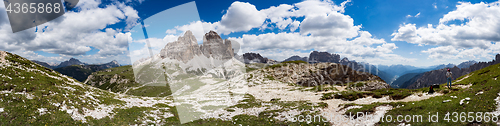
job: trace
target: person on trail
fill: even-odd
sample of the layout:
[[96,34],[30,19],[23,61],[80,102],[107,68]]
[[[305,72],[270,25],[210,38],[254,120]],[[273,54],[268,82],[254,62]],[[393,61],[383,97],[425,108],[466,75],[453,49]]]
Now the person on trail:
[[452,73],[449,68],[448,70],[447,68],[446,78],[447,76],[447,84],[448,88],[451,88],[451,83],[453,78],[452,77]]

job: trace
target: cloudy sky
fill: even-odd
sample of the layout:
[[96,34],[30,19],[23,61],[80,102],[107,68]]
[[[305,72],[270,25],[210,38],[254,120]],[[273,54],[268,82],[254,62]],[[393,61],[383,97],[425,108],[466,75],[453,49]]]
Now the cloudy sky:
[[75,9],[52,21],[38,26],[39,31],[34,28],[12,34],[4,4],[0,1],[0,49],[12,52],[31,59],[57,63],[73,57],[89,63],[102,63],[116,60],[123,64],[130,64],[131,58],[140,54],[134,50],[141,48],[139,43],[144,43],[144,38],[139,21],[143,19],[153,47],[158,47],[175,40],[187,30],[191,30],[200,42],[202,35],[210,30],[216,31],[221,37],[237,41],[241,44],[240,54],[246,52],[255,52],[275,60],[283,60],[293,55],[306,56],[313,50],[335,53],[353,60],[383,65],[400,64],[419,66],[428,66],[447,63],[457,64],[466,60],[490,61],[500,50],[500,19],[500,1],[455,1],[433,0],[412,1],[390,0],[354,0],[350,1],[312,0],[294,0],[272,1],[267,0],[235,1],[224,0],[215,2],[206,0],[193,1],[135,0],[118,1],[114,0],[81,0]]

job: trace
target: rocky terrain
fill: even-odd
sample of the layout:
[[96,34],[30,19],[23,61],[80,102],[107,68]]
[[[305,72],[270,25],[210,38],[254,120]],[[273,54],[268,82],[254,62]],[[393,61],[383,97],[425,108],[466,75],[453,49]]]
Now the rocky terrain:
[[[421,76],[422,77],[416,76],[419,79],[411,79],[416,81],[411,84],[406,88],[412,89],[416,89],[420,88],[427,87],[434,84],[439,84],[446,83],[446,78],[445,74],[446,74],[448,68],[444,68],[444,69],[435,70],[423,73]],[[500,54],[497,54],[495,59],[489,62],[480,62],[470,66],[467,68],[462,68],[462,69],[456,66],[452,68],[449,68],[450,70],[453,74],[453,78],[456,79],[461,76],[465,75],[472,72],[489,66],[492,65],[500,63]]]
[[336,54],[331,54],[327,52],[322,52],[314,51],[310,53],[309,57],[292,56],[292,57],[286,59],[285,61],[305,61],[312,64],[315,63],[336,63],[347,66],[357,71],[366,72],[370,73],[371,74],[379,76],[380,78],[386,82],[392,82],[394,77],[391,75],[383,71],[380,71],[376,66],[368,64],[369,63],[360,63],[355,61],[351,61],[346,57],[340,59],[340,55]]
[[[434,94],[427,94],[425,89],[412,90],[408,89],[391,89],[376,76],[367,74],[358,76],[368,80],[349,83],[345,86],[325,84],[316,86],[303,86],[292,82],[298,82],[286,77],[303,77],[298,80],[317,80],[329,74],[320,74],[335,68],[333,63],[310,64],[297,62],[287,62],[269,66],[242,74],[227,80],[216,79],[209,75],[187,77],[181,82],[172,84],[172,94],[165,96],[142,97],[129,95],[123,91],[112,92],[92,87],[92,83],[83,84],[49,69],[13,54],[0,51],[0,80],[4,83],[0,85],[0,125],[178,125],[182,123],[186,125],[256,125],[260,124],[279,125],[423,125],[448,125],[455,124],[440,119],[438,123],[429,123],[425,117],[423,122],[391,122],[376,120],[388,115],[395,117],[399,115],[434,113],[444,113],[452,111],[463,112],[485,112],[500,113],[500,99],[499,95],[500,89],[491,87],[498,86],[496,79],[500,66],[494,65],[470,73],[454,82],[454,90],[438,88]],[[133,75],[130,65],[96,72],[94,78],[108,78],[100,81],[113,82],[117,88]],[[338,117],[349,120],[348,114],[362,112],[376,119],[365,120],[338,121]],[[312,116],[326,121],[297,121],[297,116]],[[339,74],[340,78],[344,76],[351,77],[350,73],[357,71],[347,68],[340,72],[346,71],[346,74]],[[499,125],[499,122],[489,122],[481,121],[482,125]],[[462,99],[468,98],[470,103],[458,103]],[[168,75],[175,75],[171,69],[167,69]],[[470,125],[474,122],[457,123],[463,125]],[[94,87],[100,83],[93,83]]]
[[[302,63],[290,63],[284,62],[284,63],[273,65],[263,69],[262,72],[269,74],[269,78],[271,78],[287,83],[291,83],[303,86],[310,87],[322,85],[346,85],[353,82],[358,82],[362,81],[371,82],[377,82],[375,83],[370,83],[370,87],[375,87],[374,89],[379,89],[388,88],[389,86],[379,77],[366,72],[362,72],[354,70],[347,66],[339,64],[333,63],[318,63],[314,64]],[[378,85],[371,85],[376,84]]]
[[145,97],[139,97],[117,94],[88,86],[48,68],[42,66],[16,55],[0,51],[0,79],[3,83],[0,86],[0,93],[1,97],[0,104],[0,125],[120,125],[143,124],[153,123],[160,124],[169,124],[168,120],[174,119],[173,101],[167,97],[154,99]]

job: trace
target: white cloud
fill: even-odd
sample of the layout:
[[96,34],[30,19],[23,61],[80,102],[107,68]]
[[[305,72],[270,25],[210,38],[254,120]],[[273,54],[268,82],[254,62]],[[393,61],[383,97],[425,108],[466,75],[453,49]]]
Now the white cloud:
[[[392,54],[394,49],[399,48],[393,43],[388,43],[383,39],[378,39],[373,36],[367,31],[361,31],[361,25],[354,25],[354,21],[350,16],[343,14],[346,4],[351,1],[344,1],[340,5],[336,5],[330,0],[307,0],[292,5],[284,4],[263,9],[257,10],[255,6],[249,3],[239,2],[233,2],[219,22],[208,22],[196,21],[182,26],[178,26],[173,29],[167,30],[168,32],[179,31],[183,33],[188,30],[192,31],[199,42],[204,34],[213,29],[220,34],[229,34],[235,32],[248,31],[254,29],[268,29],[276,28],[283,31],[288,30],[292,32],[284,32],[256,34],[244,34],[240,37],[236,37],[228,38],[241,44],[241,52],[256,52],[272,59],[283,60],[293,55],[307,56],[310,52],[303,52],[307,50],[327,51],[333,53],[337,53],[343,56],[360,61],[364,61],[377,64],[394,63],[403,63],[415,60]],[[166,35],[163,40],[173,40],[181,34]],[[302,21],[296,19],[300,17],[305,17]]]
[[175,29],[169,29],[165,32],[168,34],[176,34],[177,32],[177,30]]
[[[135,24],[138,18],[137,12],[132,8],[121,3],[115,3],[102,8],[98,7],[100,1],[86,0],[81,0],[76,8],[79,12],[67,12],[62,16],[54,20],[38,26],[39,30],[35,33],[35,28],[28,29],[17,33],[12,33],[9,23],[2,23],[7,19],[5,15],[0,15],[0,38],[0,50],[12,51],[23,50],[29,53],[19,53],[23,56],[35,58],[40,58],[40,55],[32,54],[35,51],[42,51],[50,53],[65,55],[62,57],[73,56],[79,56],[84,55],[94,47],[100,51],[96,54],[92,55],[95,59],[104,59],[123,56],[127,54],[127,47],[130,37],[130,33],[122,33],[116,29],[104,29],[109,25],[117,23],[123,20],[127,23],[126,27],[130,27]],[[43,61],[51,62],[60,61],[61,58],[47,58]],[[0,13],[5,12],[4,3],[0,3]],[[44,32],[40,29],[47,27]]]
[[221,33],[228,34],[232,32],[239,31],[247,31],[253,28],[259,27],[263,24],[267,17],[265,13],[258,11],[254,5],[244,2],[239,2],[237,1],[232,3],[230,7],[228,8],[227,13],[223,15],[222,20],[221,18],[219,29]]
[[357,31],[362,27],[360,26],[354,26],[353,23],[354,20],[349,16],[347,15],[341,14],[337,12],[333,12],[326,14],[322,15],[308,16],[303,20],[300,26],[301,31],[301,34],[305,35],[310,34],[316,36],[333,36],[341,38],[351,38],[357,36]]
[[[437,46],[439,47],[432,48],[422,51],[423,52],[429,54],[429,58],[438,60],[445,59],[477,58],[479,57],[491,58],[493,53],[498,53],[500,48],[495,47],[496,42],[500,42],[500,16],[500,2],[486,3],[481,2],[476,4],[458,2],[457,9],[446,14],[440,19],[438,25],[434,26],[430,24],[426,27],[419,27],[417,28],[415,24],[405,24],[401,25],[397,32],[393,33],[391,41],[404,41],[422,46],[426,45]],[[465,22],[460,24],[448,23],[453,21]]]
[[437,3],[433,3],[432,5],[436,10],[437,8]]
[[[293,55],[304,54],[300,56],[307,56],[308,52],[304,53],[303,50],[312,49],[320,51],[327,51],[333,53],[337,53],[343,56],[359,61],[364,61],[376,64],[381,64],[404,63],[416,60],[402,57],[398,55],[392,54],[392,51],[398,47],[393,43],[387,43],[382,39],[372,38],[371,34],[365,31],[360,31],[360,36],[352,40],[340,39],[333,37],[325,37],[305,36],[298,33],[269,33],[257,35],[243,35],[242,37],[230,38],[229,39],[242,43],[242,52],[257,52],[272,59],[279,60],[283,60]],[[292,50],[290,51],[284,51],[286,50]]]

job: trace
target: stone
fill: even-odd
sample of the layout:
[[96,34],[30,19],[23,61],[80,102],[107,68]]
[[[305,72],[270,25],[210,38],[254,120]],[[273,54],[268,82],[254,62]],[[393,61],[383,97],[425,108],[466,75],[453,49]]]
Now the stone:
[[451,100],[444,100],[443,103],[451,102]]
[[0,62],[6,62],[5,57],[9,55],[4,51],[0,51]]
[[475,94],[476,95],[480,95],[484,93],[485,92],[481,91]]

